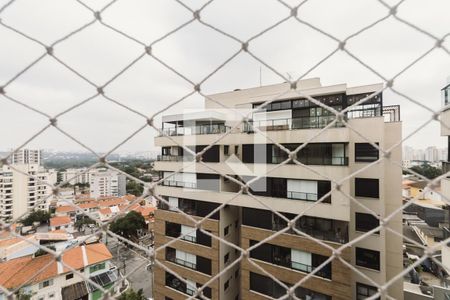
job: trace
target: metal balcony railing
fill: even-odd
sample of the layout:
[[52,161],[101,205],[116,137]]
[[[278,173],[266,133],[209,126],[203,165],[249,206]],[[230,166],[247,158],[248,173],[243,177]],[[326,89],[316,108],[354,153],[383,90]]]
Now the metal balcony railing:
[[[253,132],[255,127],[263,131],[287,130],[304,129],[314,129],[323,128],[334,121],[337,118],[334,116],[316,116],[314,117],[309,117],[287,118],[267,120],[254,121],[250,121],[244,124],[243,131],[249,133]],[[342,127],[345,125],[340,122],[336,122],[332,127]]]
[[196,189],[197,188],[197,184],[196,183],[179,181],[166,180],[162,183],[163,186],[178,187],[189,188]]
[[160,136],[166,135],[171,136],[197,135],[214,134],[219,134],[227,132],[231,128],[222,124],[214,124],[212,125],[203,125],[191,126],[181,127],[163,128],[160,130],[164,133],[159,135]]

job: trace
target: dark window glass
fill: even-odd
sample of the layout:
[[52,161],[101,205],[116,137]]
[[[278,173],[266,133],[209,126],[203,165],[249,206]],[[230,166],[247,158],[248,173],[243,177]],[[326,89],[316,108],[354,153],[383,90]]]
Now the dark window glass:
[[[357,282],[356,285],[356,299],[359,300],[363,300],[368,298],[371,296],[375,295],[378,291],[379,290],[375,287]],[[379,300],[381,298],[379,297],[375,299]]]
[[211,275],[211,261],[210,259],[199,256],[197,256],[197,271],[210,275]]
[[254,145],[252,144],[246,144],[242,145],[242,162],[245,163],[253,163],[254,161]]
[[224,155],[229,155],[229,145],[224,145]]
[[227,280],[224,285],[224,290],[226,291],[228,289],[229,285],[229,280]]
[[66,280],[72,279],[74,277],[73,273],[68,274],[66,276]]
[[[329,193],[331,189],[331,182],[329,181],[318,181],[318,185],[317,183],[318,189],[318,200],[322,198],[325,194]],[[328,195],[323,201],[322,199],[322,203],[331,203],[331,195]]]
[[229,233],[229,228],[230,226],[229,225],[225,227],[224,230],[224,236],[227,236]]
[[204,233],[200,230],[197,230],[196,235],[196,237],[197,243],[206,246],[211,247],[212,243],[212,241],[211,236],[208,235]]
[[378,149],[377,149],[369,143],[355,143],[355,162],[371,162],[375,161],[379,159],[379,153]]
[[[379,226],[379,219],[372,215],[373,214],[359,213],[355,213],[355,230],[363,232],[367,232]],[[376,233],[379,234],[379,232]]]
[[[256,259],[268,262],[272,262],[272,249],[271,245],[267,243],[262,244],[250,251],[250,257]],[[253,246],[259,242],[252,240],[250,240],[250,241],[250,246]]]
[[377,179],[365,178],[355,178],[355,197],[360,197],[379,198],[379,180]]
[[245,225],[260,228],[271,230],[272,228],[272,212],[268,210],[255,209],[251,208],[245,208],[245,206],[242,210],[242,221],[243,225]]
[[356,252],[356,265],[363,267],[369,268],[371,269],[380,270],[380,255],[379,251],[356,247],[355,254]]
[[228,252],[224,257],[224,264],[228,263],[230,255],[229,254]]

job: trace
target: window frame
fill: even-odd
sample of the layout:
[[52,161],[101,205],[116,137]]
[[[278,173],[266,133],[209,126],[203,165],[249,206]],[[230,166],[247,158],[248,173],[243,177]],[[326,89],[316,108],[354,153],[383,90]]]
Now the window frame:
[[[355,143],[354,146],[354,152],[355,150],[354,156],[355,162],[373,162],[379,159],[379,150],[375,148],[369,143]],[[358,156],[358,152],[362,152],[361,151],[368,153],[369,155],[363,156],[365,155],[360,155]],[[358,151],[358,146],[365,146],[368,148],[364,149],[359,149]],[[373,154],[376,153],[376,156],[371,156],[370,154]],[[374,143],[379,146],[378,142]],[[357,158],[359,157],[363,157],[361,158]]]
[[[379,199],[380,197],[380,180],[377,178],[365,178],[355,177],[354,180],[354,193],[355,197],[361,197],[366,198]],[[375,185],[375,181],[376,183],[376,189],[372,191],[371,189],[367,189],[367,188],[371,188],[371,185]],[[366,191],[370,191],[369,193]]]
[[[372,214],[367,213],[355,212],[355,231],[360,232],[368,232],[379,226],[379,219],[374,217]],[[374,219],[376,220],[378,224],[376,226],[369,228],[372,224],[369,224],[369,226],[361,226],[361,223],[357,221],[362,221],[370,219],[368,218],[373,218],[373,219],[369,221],[374,221]],[[379,231],[375,232],[373,233],[379,235]]]
[[[380,251],[365,248],[357,247],[355,249],[355,263],[357,266],[377,271],[380,271],[381,261],[380,257],[381,255]],[[373,262],[363,259],[365,255],[377,255],[376,260],[377,261]]]

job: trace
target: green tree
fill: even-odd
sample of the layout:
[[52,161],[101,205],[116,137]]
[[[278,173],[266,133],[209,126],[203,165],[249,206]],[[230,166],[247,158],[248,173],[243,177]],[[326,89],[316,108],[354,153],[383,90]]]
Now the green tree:
[[[423,164],[419,166],[414,166],[410,168],[413,171],[419,174],[428,178],[429,179],[433,179],[443,174],[442,170],[443,169],[434,167],[428,164]],[[407,170],[406,173],[408,173]]]
[[140,288],[137,292],[132,289],[129,289],[118,298],[118,300],[146,300],[146,298],[143,294],[143,290],[141,289]]
[[143,192],[143,186],[137,182],[133,180],[129,180],[126,185],[126,189],[127,193],[132,194],[136,196],[141,196]]
[[74,226],[77,231],[80,231],[84,225],[92,224],[96,224],[96,222],[90,218],[86,216],[83,216],[83,217],[75,222]]
[[110,230],[115,233],[125,238],[137,238],[137,231],[141,229],[145,229],[146,225],[144,217],[139,213],[134,211],[130,211],[129,213],[124,216],[119,218],[110,225]]
[[23,225],[26,226],[30,226],[35,222],[44,223],[48,223],[48,222],[50,218],[50,213],[46,211],[41,210],[37,210],[32,212],[26,217],[26,218],[22,220]]

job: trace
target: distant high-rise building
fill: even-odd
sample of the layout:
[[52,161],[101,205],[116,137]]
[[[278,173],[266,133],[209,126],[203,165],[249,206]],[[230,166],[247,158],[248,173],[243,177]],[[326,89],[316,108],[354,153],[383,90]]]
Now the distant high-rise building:
[[414,152],[415,152],[413,148],[409,146],[404,146],[403,153],[403,160],[405,161],[409,161],[414,160]]
[[0,170],[0,219],[15,219],[21,216],[30,210],[37,209],[48,210],[52,198],[51,193],[51,185],[56,182],[56,170],[45,170],[40,164],[41,150],[32,150],[24,149],[15,153],[12,157],[10,165],[4,165]]
[[64,182],[68,182],[68,183],[73,185],[78,184],[89,184],[90,182],[90,176],[91,172],[95,172],[92,170],[87,171],[87,168],[69,168],[62,172],[61,173],[61,181]]
[[104,168],[100,168],[90,172],[90,195],[95,198],[113,196],[118,197],[126,195],[126,179],[125,175],[115,171]]
[[429,162],[435,162],[439,161],[438,154],[438,149],[435,147],[437,146],[430,146],[426,148],[425,153],[425,160]]
[[27,149],[21,149],[15,152],[14,152],[12,156],[11,155],[10,163],[13,164],[35,164],[40,165],[41,163],[41,150]]

